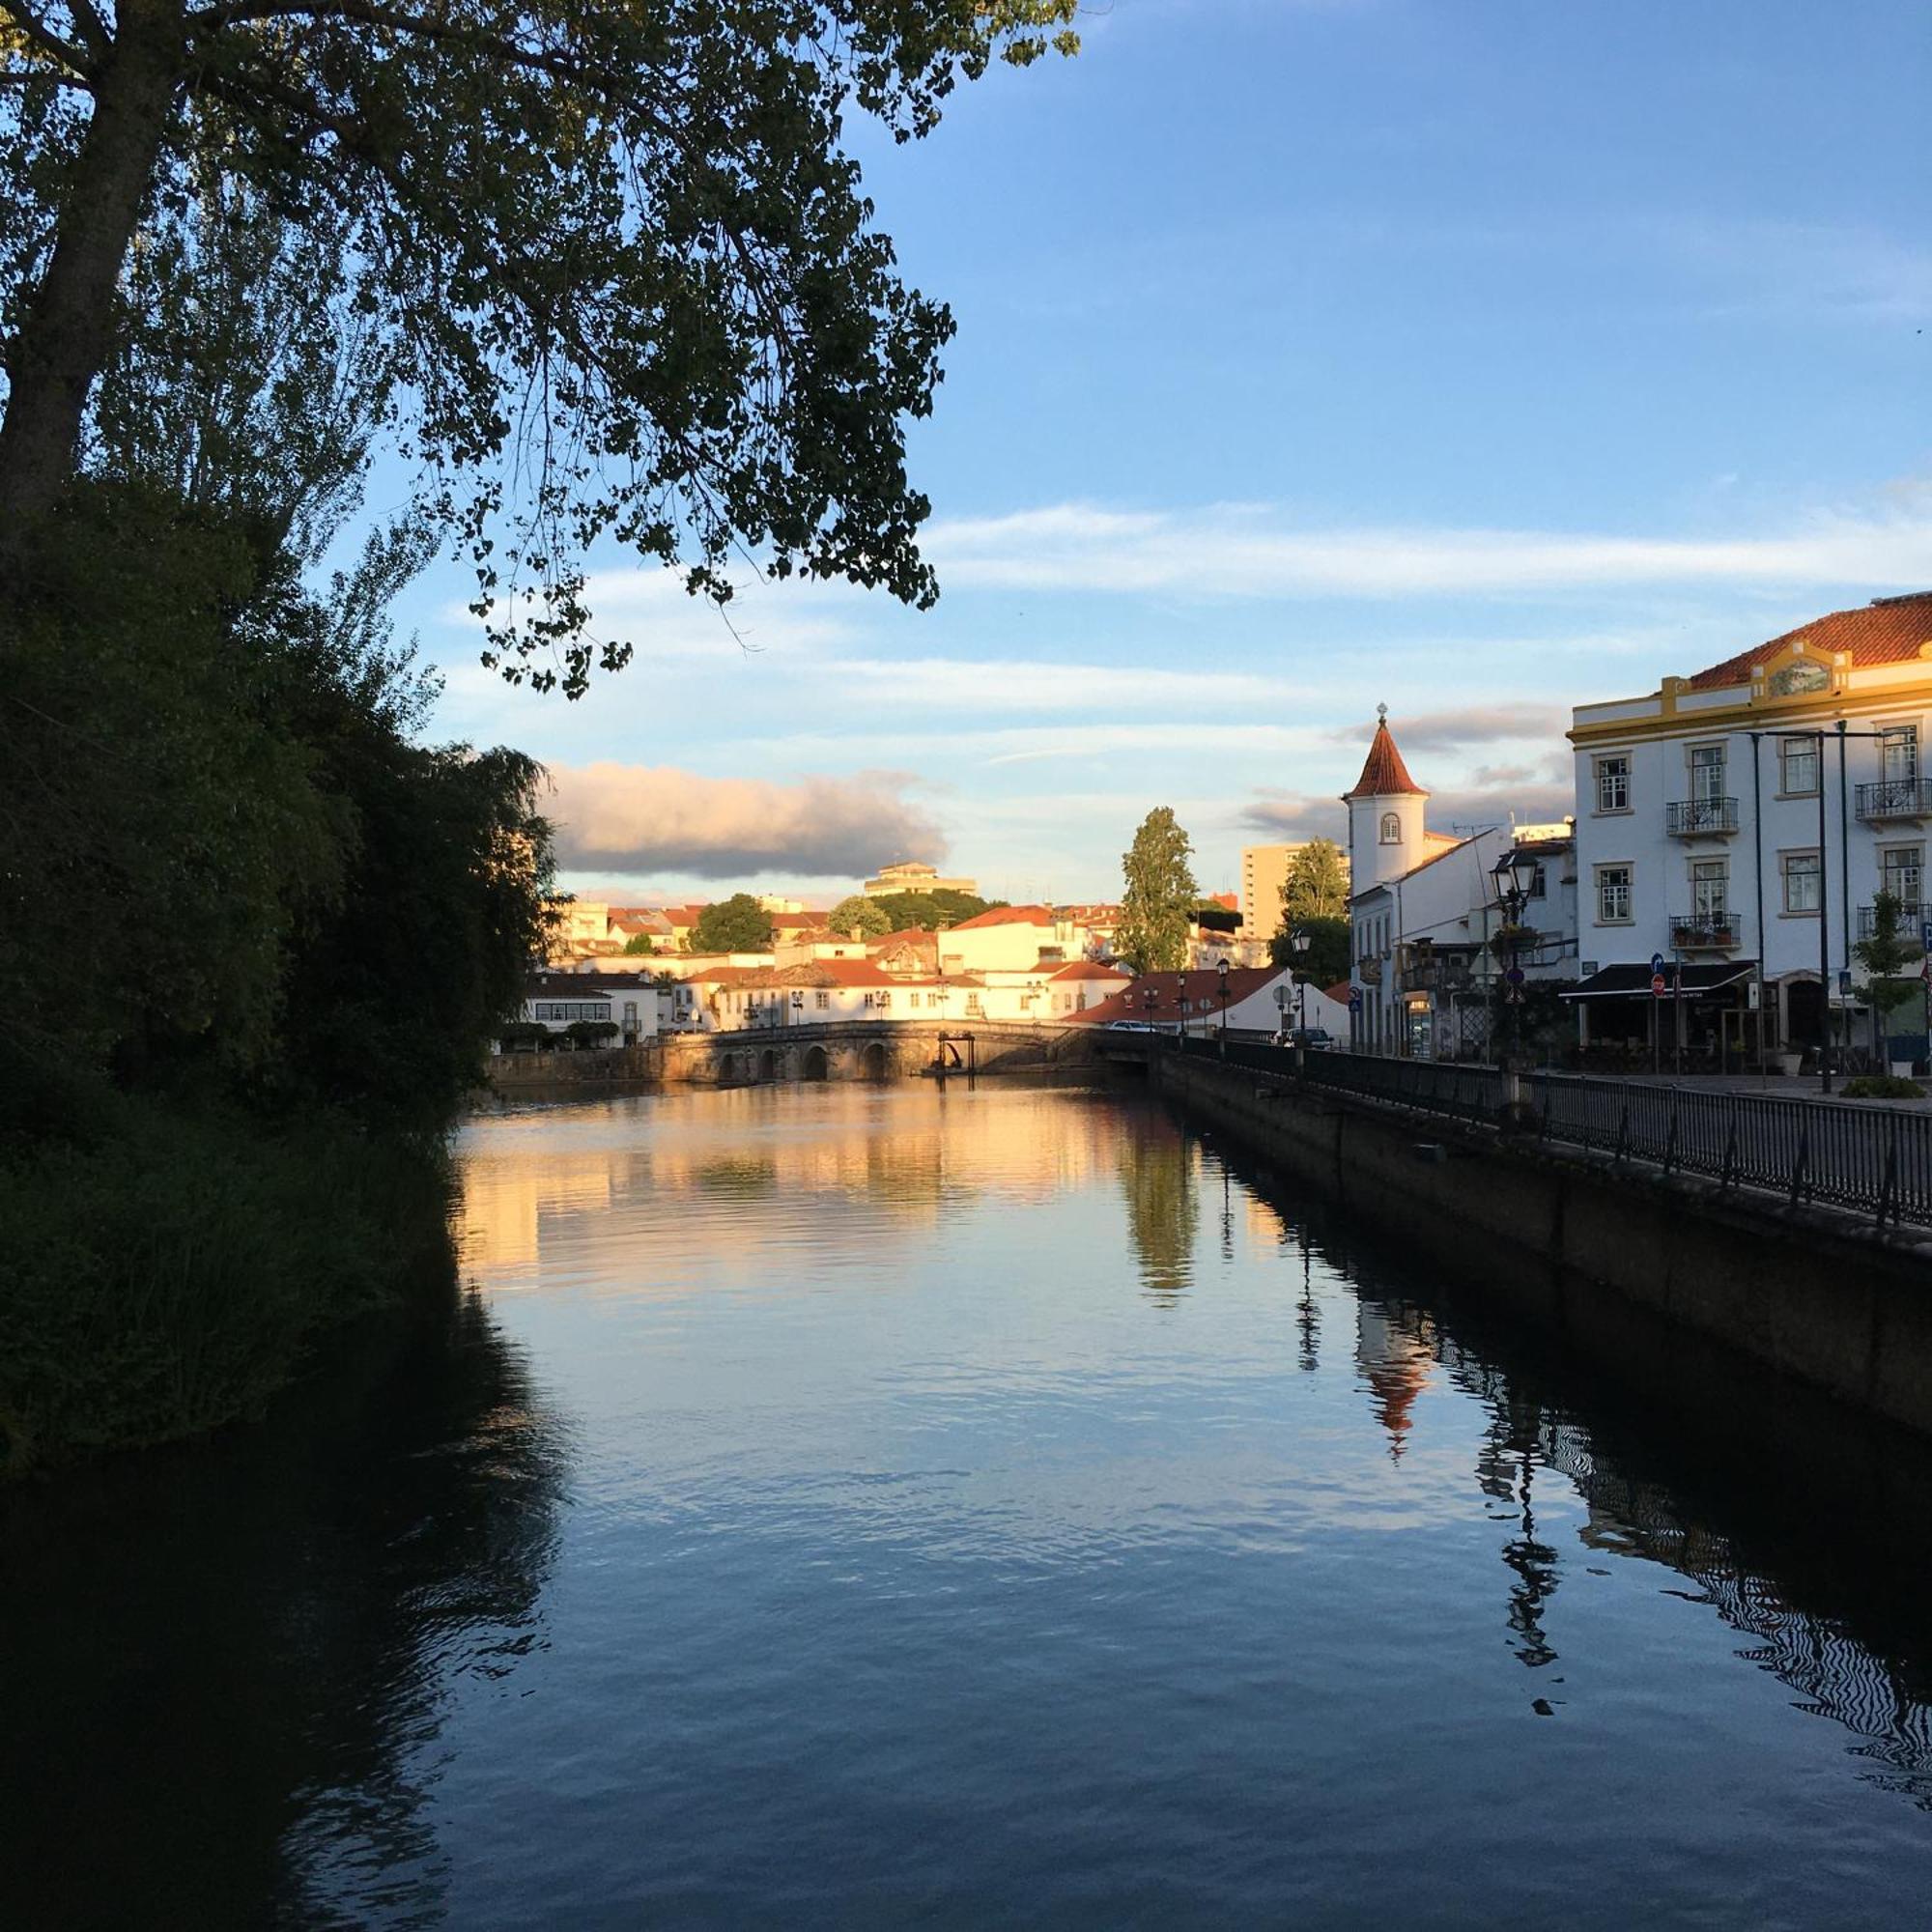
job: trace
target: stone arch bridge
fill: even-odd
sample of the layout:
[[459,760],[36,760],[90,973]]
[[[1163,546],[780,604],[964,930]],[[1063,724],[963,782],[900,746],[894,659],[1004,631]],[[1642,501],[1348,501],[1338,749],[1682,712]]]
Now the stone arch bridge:
[[665,1083],[724,1086],[838,1080],[884,1080],[916,1077],[941,1069],[949,1075],[1013,1071],[1085,1062],[1093,1057],[1093,1029],[980,1021],[968,1025],[935,1022],[857,1021],[797,1027],[662,1035],[662,1078]]

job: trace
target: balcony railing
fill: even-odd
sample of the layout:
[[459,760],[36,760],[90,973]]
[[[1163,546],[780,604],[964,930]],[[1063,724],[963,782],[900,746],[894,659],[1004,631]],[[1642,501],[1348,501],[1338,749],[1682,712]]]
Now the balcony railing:
[[1676,837],[1722,836],[1733,835],[1739,830],[1739,807],[1737,799],[1725,797],[1673,802],[1666,805],[1666,832]]
[[1437,958],[1432,961],[1407,965],[1401,969],[1398,978],[1399,988],[1404,992],[1446,992],[1470,990],[1478,983],[1472,964],[1467,958]]
[[1932,778],[1914,777],[1861,783],[1856,788],[1856,813],[1861,820],[1871,822],[1932,817]]
[[[1918,942],[1924,921],[1932,915],[1916,897],[1908,898],[1898,896],[1896,931],[1900,939],[1915,945]],[[1861,940],[1872,938],[1877,930],[1876,905],[1862,905],[1858,908],[1858,937]]]
[[1738,947],[1741,923],[1736,913],[1710,911],[1674,915],[1670,923],[1672,947],[1678,951],[1729,950]]

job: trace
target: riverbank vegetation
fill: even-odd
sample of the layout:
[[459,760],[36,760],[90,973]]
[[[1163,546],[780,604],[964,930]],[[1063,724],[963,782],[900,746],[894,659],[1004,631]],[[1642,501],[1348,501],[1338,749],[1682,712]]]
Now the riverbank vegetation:
[[[336,1],[203,7],[185,0],[0,0],[0,1467],[194,1433],[261,1405],[323,1327],[390,1297],[412,1258],[443,1242],[441,1139],[541,946],[551,866],[540,769],[521,754],[431,741],[432,682],[388,628],[395,595],[439,554],[472,570],[487,662],[516,682],[575,696],[631,655],[583,604],[590,547],[622,544],[724,605],[729,556],[782,576],[843,577],[923,606],[937,589],[916,541],[930,507],[905,470],[907,425],[930,410],[951,315],[899,278],[842,131],[855,107],[907,139],[927,133],[959,80],[1073,47],[1074,0],[672,0],[642,10],[597,0],[554,21],[482,0],[381,13]],[[363,518],[364,485],[381,460],[386,515]]]

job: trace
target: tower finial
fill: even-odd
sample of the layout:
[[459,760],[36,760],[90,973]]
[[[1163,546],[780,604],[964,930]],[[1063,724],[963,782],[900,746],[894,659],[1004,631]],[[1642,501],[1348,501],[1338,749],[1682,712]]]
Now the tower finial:
[[1383,702],[1377,705],[1378,724],[1385,724],[1388,711],[1387,703]]

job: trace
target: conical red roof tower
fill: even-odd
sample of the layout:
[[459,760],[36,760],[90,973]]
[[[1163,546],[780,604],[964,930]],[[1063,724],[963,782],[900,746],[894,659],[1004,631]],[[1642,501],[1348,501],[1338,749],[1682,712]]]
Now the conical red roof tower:
[[1410,776],[1386,724],[1386,707],[1378,707],[1378,724],[1360,778],[1351,791],[1343,795],[1345,799],[1406,795],[1425,797],[1429,795]]

